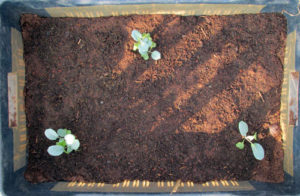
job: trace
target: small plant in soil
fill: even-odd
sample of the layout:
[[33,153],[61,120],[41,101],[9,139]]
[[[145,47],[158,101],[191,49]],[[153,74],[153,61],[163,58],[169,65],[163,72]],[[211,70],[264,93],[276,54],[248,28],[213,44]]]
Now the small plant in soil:
[[264,150],[262,146],[258,143],[253,142],[255,139],[257,142],[257,133],[256,133],[253,135],[249,135],[247,136],[248,129],[248,125],[244,121],[240,121],[239,124],[239,131],[243,138],[243,141],[241,142],[236,143],[236,147],[240,149],[244,149],[244,144],[245,140],[249,142],[251,144],[251,148],[254,156],[257,160],[262,160],[264,157]]
[[57,132],[54,130],[50,128],[45,130],[45,136],[50,140],[58,140],[56,143],[56,145],[49,146],[47,152],[52,156],[58,156],[64,153],[68,154],[74,150],[76,151],[79,148],[80,144],[79,140],[71,133],[71,130],[63,129],[58,129]]
[[148,60],[149,58],[149,54],[151,54],[151,58],[155,60],[159,60],[161,58],[161,54],[157,50],[153,51],[151,51],[152,49],[156,47],[156,43],[152,41],[152,39],[149,33],[145,33],[141,34],[138,30],[133,30],[131,34],[132,38],[137,42],[135,43],[134,44],[133,49],[134,51],[138,50],[140,54],[144,59],[144,60]]

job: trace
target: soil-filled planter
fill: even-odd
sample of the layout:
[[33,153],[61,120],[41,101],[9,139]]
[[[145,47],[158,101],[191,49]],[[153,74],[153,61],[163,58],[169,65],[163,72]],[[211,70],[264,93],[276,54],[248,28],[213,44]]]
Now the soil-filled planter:
[[[25,177],[29,182],[67,181],[105,182],[114,183],[126,180],[147,180],[152,181],[177,180],[199,182],[214,180],[256,180],[266,182],[283,182],[283,155],[280,122],[280,101],[283,73],[283,65],[286,34],[286,20],[282,14],[252,14],[251,15],[211,16],[139,15],[85,19],[83,18],[41,18],[35,15],[23,15],[21,19],[22,32],[24,43],[24,56],[26,68],[25,101],[28,136],[28,163]],[[49,156],[47,148],[54,143],[45,138],[44,130],[50,127],[54,129],[63,128],[69,129],[80,139],[81,145],[78,151],[56,157]],[[134,40],[130,37],[133,29],[150,33],[162,55],[159,61],[150,60],[146,61],[136,52],[132,51]],[[258,132],[258,140],[265,150],[265,158],[261,161],[256,160],[253,156],[249,143],[245,143],[245,150],[240,150],[234,145],[242,139],[238,129],[238,123],[243,120],[249,124],[249,133]],[[269,126],[278,127],[270,132]]]

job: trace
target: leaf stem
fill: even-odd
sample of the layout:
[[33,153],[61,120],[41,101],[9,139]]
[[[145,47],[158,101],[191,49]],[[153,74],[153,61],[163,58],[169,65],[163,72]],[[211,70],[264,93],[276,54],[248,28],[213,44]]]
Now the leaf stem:
[[253,144],[250,140],[245,137],[244,141],[246,139],[249,143]]

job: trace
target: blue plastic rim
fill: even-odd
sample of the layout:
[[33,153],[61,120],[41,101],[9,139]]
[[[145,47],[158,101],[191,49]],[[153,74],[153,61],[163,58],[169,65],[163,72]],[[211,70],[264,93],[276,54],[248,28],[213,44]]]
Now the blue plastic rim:
[[[33,13],[42,16],[46,16],[50,17],[44,8],[56,7],[91,6],[95,5],[132,4],[148,4],[152,3],[159,4],[209,4],[252,4],[265,6],[261,12],[281,12],[285,10],[285,15],[288,21],[288,33],[293,32],[295,29],[297,33],[296,38],[296,71],[300,71],[300,33],[300,23],[299,2],[296,0],[258,0],[254,1],[246,0],[215,0],[211,1],[205,0],[191,0],[187,1],[181,0],[165,0],[167,1],[157,0],[150,1],[144,0],[114,0],[108,1],[104,0],[100,1],[94,0],[76,0],[72,1],[58,0],[44,0],[28,1],[16,0],[6,1],[0,0],[0,90],[0,129],[1,133],[0,144],[0,175],[0,195],[54,195],[79,194],[75,192],[54,192],[49,190],[56,184],[54,183],[31,184],[24,180],[23,176],[25,168],[20,169],[14,173],[13,166],[13,132],[8,126],[7,74],[11,71],[12,67],[11,40],[11,27],[20,30],[19,23],[19,18],[22,13]],[[294,128],[293,145],[293,153],[294,177],[285,173],[285,182],[280,184],[250,182],[257,190],[251,191],[217,192],[219,194],[244,194],[248,195],[267,194],[296,195],[300,194],[300,129],[298,126]]]

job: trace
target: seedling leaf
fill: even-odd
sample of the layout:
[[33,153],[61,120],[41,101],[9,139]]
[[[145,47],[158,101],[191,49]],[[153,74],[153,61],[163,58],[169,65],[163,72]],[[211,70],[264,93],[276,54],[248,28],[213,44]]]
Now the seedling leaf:
[[56,142],[56,145],[61,145],[59,146],[65,147],[66,145],[66,143],[64,139],[63,139],[58,142]]
[[257,132],[255,132],[254,137],[254,138],[257,142]]
[[240,134],[244,137],[246,137],[248,131],[248,127],[247,123],[243,122],[245,121],[240,121],[239,124],[239,128]]
[[148,60],[149,58],[149,56],[146,52],[145,54],[141,54],[141,56],[145,59],[143,60]]
[[146,43],[149,49],[151,47],[153,42],[149,39],[147,38],[145,38],[144,41]]
[[133,30],[131,34],[132,38],[136,41],[139,41],[142,37],[141,33],[139,31],[135,30]]
[[254,155],[254,157],[258,160],[262,160],[264,157],[264,150],[262,146],[258,143],[252,143],[251,145],[252,151]]
[[151,55],[152,59],[157,60],[158,60],[162,57],[161,56],[160,52],[159,52],[155,50],[156,51],[153,51]]
[[76,138],[74,142],[71,146],[73,150],[77,150],[79,148],[80,144],[79,140],[77,139]]
[[142,36],[144,38],[151,38],[150,33],[143,33]]
[[156,43],[154,42],[152,42],[151,48],[155,48],[156,47]]
[[67,133],[66,129],[59,129],[58,128],[57,133],[60,137],[63,137],[67,134],[66,131]]
[[48,152],[51,156],[57,156],[61,155],[64,151],[64,147],[63,147],[59,145],[53,145],[49,147],[48,148],[47,150]]
[[134,50],[135,52],[138,48],[139,43],[138,45],[138,43],[134,43],[133,51]]
[[237,144],[236,142],[236,147],[240,149],[244,149],[244,142],[238,142]]
[[59,136],[58,135],[53,129],[49,128],[50,129],[46,129],[45,132],[45,136],[50,140],[56,140]]
[[142,55],[143,54],[147,53],[150,46],[145,42],[143,41],[142,40],[138,46],[139,53]]
[[72,147],[70,146],[68,146],[66,152],[68,154],[73,151]]

